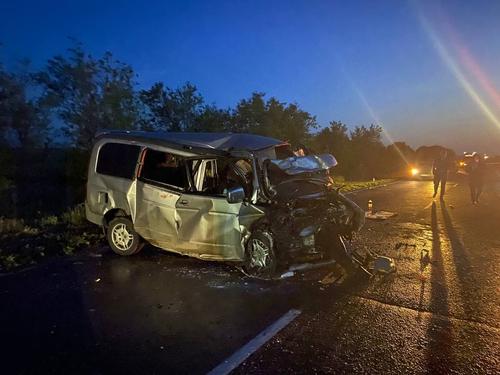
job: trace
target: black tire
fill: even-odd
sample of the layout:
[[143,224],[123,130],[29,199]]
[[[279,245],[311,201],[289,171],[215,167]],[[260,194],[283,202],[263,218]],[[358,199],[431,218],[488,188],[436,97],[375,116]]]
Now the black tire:
[[272,236],[269,232],[261,230],[256,230],[250,237],[247,242],[245,253],[244,268],[246,273],[252,276],[269,279],[273,277],[275,274],[277,266],[277,258],[275,252],[274,242]]
[[144,244],[141,238],[134,229],[131,221],[125,217],[116,217],[109,224],[106,235],[109,245],[116,254],[123,256],[129,256],[137,253],[143,248]]

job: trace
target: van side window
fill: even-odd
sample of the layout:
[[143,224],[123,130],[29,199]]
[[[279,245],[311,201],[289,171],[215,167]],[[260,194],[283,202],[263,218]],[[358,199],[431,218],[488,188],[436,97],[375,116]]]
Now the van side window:
[[223,191],[227,191],[229,189],[237,187],[242,187],[245,191],[245,196],[250,197],[252,193],[252,179],[253,173],[252,166],[249,160],[243,159],[233,160],[226,165],[222,170],[221,175],[221,184],[219,188]]
[[147,182],[165,184],[178,189],[185,190],[188,186],[187,173],[185,163],[182,157],[174,154],[148,149],[145,153],[143,164],[140,174],[140,177]]
[[217,166],[216,160],[208,160],[206,162],[204,174],[202,184],[202,191],[208,194],[220,194],[220,191],[218,191],[218,187],[219,183],[218,179]]
[[[216,196],[226,196],[228,188],[243,187],[248,197],[250,197],[252,190],[252,167],[249,161],[242,159],[212,159],[203,161],[205,169],[192,167],[196,174],[203,173],[199,178],[193,174],[193,180],[198,182],[198,186],[197,193],[199,193]],[[202,161],[194,161],[193,166],[195,162],[203,163]]]
[[99,149],[96,171],[97,173],[116,177],[129,179],[133,179],[134,177],[140,151],[140,147],[141,146],[117,143],[106,143]]

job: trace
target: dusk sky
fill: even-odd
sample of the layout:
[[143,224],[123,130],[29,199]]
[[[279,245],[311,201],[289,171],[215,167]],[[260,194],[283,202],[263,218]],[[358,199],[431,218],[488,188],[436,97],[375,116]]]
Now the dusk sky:
[[381,124],[393,140],[404,140],[413,146],[442,144],[458,151],[481,151],[500,154],[500,1],[283,1],[19,1],[2,1],[0,8],[0,61],[9,68],[14,67],[16,60],[26,57],[31,59],[36,68],[43,67],[47,59],[71,46],[68,36],[78,39],[88,51],[97,56],[108,50],[119,59],[132,65],[137,73],[139,86],[146,87],[159,80],[174,88],[188,81],[196,85],[207,101],[222,107],[234,106],[237,101],[258,90],[286,102],[295,102],[315,116],[322,127],[332,120],[342,121],[349,126],[374,123]]

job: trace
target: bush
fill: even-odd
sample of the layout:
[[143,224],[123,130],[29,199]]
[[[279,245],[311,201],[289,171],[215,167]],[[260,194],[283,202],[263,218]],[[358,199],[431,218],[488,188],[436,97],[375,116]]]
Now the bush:
[[1,217],[0,218],[0,233],[16,233],[23,232],[25,228],[25,224],[23,219],[12,219]]
[[53,215],[48,215],[50,216],[46,216],[40,219],[39,224],[40,226],[45,227],[54,225],[58,224],[58,222],[59,220],[57,216]]
[[9,271],[18,267],[33,264],[49,256],[71,255],[80,250],[96,246],[104,239],[99,227],[92,225],[86,221],[84,204],[80,204],[67,210],[59,216],[52,215],[44,217],[35,222],[35,227],[28,226],[23,219],[7,219],[0,216],[0,231],[2,244],[0,248],[0,271]]
[[75,226],[79,226],[83,225],[87,223],[86,218],[85,209],[85,205],[82,203],[70,209],[69,209],[61,215],[61,219],[62,223],[67,224],[69,224]]
[[7,190],[13,186],[12,181],[11,181],[6,178],[2,176],[0,176],[0,192]]

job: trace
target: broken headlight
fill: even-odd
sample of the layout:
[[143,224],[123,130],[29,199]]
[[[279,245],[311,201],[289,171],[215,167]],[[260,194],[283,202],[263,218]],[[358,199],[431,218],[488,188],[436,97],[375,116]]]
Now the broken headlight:
[[311,225],[302,229],[299,234],[300,237],[307,237],[313,235],[317,231],[318,227],[318,225]]
[[315,232],[317,231],[318,227],[317,225],[312,225],[305,228],[300,231],[299,235],[302,239],[303,245],[309,247],[313,247],[315,244]]
[[312,235],[305,237],[302,238],[304,246],[309,247],[314,247],[315,243],[315,237],[313,233]]

